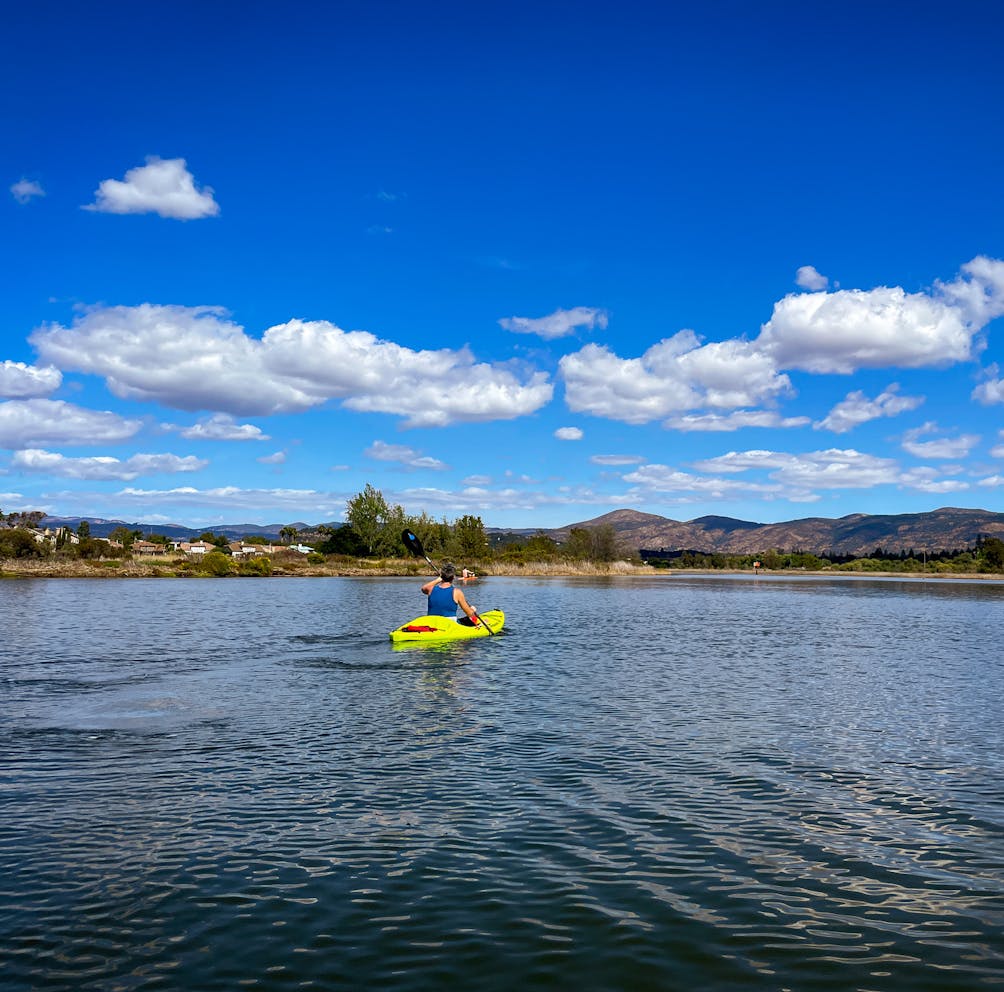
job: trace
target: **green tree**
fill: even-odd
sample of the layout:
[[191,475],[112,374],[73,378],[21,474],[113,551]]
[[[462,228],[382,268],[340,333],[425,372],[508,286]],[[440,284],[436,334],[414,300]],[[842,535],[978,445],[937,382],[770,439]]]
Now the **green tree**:
[[288,544],[293,544],[297,539],[299,534],[298,529],[290,525],[283,526],[279,532],[280,540]]
[[563,553],[568,559],[579,561],[589,559],[593,556],[593,544],[592,535],[590,529],[575,527],[570,530],[568,537],[563,545]]
[[456,558],[472,561],[482,560],[487,556],[489,548],[483,522],[479,516],[465,515],[454,523],[453,532],[452,550]]
[[124,549],[130,550],[135,540],[140,536],[140,532],[121,526],[114,529],[109,536],[110,540],[116,541],[122,545]]
[[318,530],[325,535],[325,539],[316,546],[316,550],[324,554],[336,554],[354,557],[360,557],[366,554],[368,550],[359,535],[351,525],[347,523],[336,529],[323,524]]
[[29,530],[22,528],[5,528],[0,533],[0,558],[39,558],[46,557],[48,553],[47,546],[36,541],[34,536]]
[[77,533],[82,540],[90,538],[91,533],[90,528],[90,523],[86,520],[81,520],[78,526]]
[[348,501],[346,517],[350,525],[360,538],[369,555],[377,551],[384,526],[388,518],[389,508],[382,493],[367,482],[363,491]]
[[993,571],[999,571],[1004,570],[1004,541],[994,537],[988,537],[983,540],[981,550],[981,555],[984,565],[989,569]]
[[403,509],[399,504],[388,508],[381,529],[377,549],[379,554],[394,557],[404,557],[407,552],[400,535],[408,523]]
[[558,545],[553,539],[542,532],[538,532],[527,540],[523,548],[526,561],[553,561],[558,555]]
[[611,524],[604,524],[592,530],[592,555],[594,560],[598,562],[607,563],[615,561],[618,556],[618,548],[616,530]]

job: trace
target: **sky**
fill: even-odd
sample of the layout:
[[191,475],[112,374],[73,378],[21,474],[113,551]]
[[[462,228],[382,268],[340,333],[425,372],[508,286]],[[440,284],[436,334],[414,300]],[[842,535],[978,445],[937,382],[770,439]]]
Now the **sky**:
[[1004,64],[998,55],[1004,10],[998,3],[600,3],[239,2],[87,5],[43,1],[6,8],[0,48],[0,302],[0,508],[161,524],[332,522],[344,519],[346,501],[370,484],[408,512],[453,520],[472,513],[490,527],[560,527],[625,507],[685,521],[710,514],[768,523],[807,517],[920,512],[946,506],[1004,510]]

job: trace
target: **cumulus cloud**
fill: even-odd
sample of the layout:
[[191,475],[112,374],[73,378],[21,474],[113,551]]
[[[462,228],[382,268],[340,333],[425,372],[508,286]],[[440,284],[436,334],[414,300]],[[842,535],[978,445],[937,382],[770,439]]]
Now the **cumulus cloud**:
[[20,399],[47,395],[54,391],[61,385],[62,376],[59,370],[53,367],[41,368],[7,360],[0,364],[0,397],[12,399]]
[[366,456],[376,460],[400,463],[410,468],[418,469],[445,470],[450,467],[438,459],[423,455],[409,446],[389,444],[377,439],[364,453]]
[[101,182],[95,194],[95,201],[83,208],[92,211],[116,214],[156,213],[162,217],[183,220],[199,219],[218,215],[219,209],[210,187],[197,188],[193,175],[188,171],[186,161],[182,158],[163,160],[154,155],[146,158],[146,165],[133,168],[126,172],[124,180],[107,179]]
[[497,321],[503,328],[516,333],[535,334],[545,339],[554,339],[570,335],[579,327],[590,330],[594,328],[605,329],[608,325],[608,316],[604,310],[582,306],[565,310],[559,309],[547,316],[541,318],[509,317]]
[[812,291],[818,291],[826,289],[829,284],[829,279],[825,276],[821,274],[811,265],[806,265],[798,268],[795,281],[797,285],[804,289]]
[[824,429],[837,433],[846,433],[861,424],[882,417],[891,417],[918,407],[924,402],[924,397],[899,396],[898,392],[899,384],[891,384],[888,388],[873,399],[868,399],[863,391],[853,391],[833,407],[827,416],[813,424],[814,429]]
[[109,411],[93,411],[66,402],[43,399],[0,401],[0,447],[11,449],[38,448],[50,445],[114,443],[124,440],[134,435],[142,425],[139,420],[129,420]]
[[782,487],[777,484],[752,483],[746,480],[725,479],[688,473],[660,464],[646,464],[631,472],[624,475],[624,481],[649,491],[677,493],[695,493],[707,498],[719,499],[755,493],[771,495],[780,493]]
[[23,178],[13,184],[9,188],[11,193],[16,202],[20,204],[26,204],[32,199],[38,197],[42,197],[46,195],[44,190],[38,182],[29,180]]
[[71,458],[41,449],[25,449],[14,453],[11,460],[11,467],[20,471],[56,477],[83,480],[116,480],[129,481],[139,476],[198,471],[209,463],[192,456],[179,456],[171,454],[136,454],[125,460],[107,456]]
[[414,351],[363,331],[347,332],[326,321],[292,321],[269,328],[260,340],[250,337],[218,307],[143,306],[98,308],[81,315],[70,328],[56,325],[35,330],[30,339],[40,354],[59,367],[104,376],[112,393],[123,398],[152,401],[182,410],[213,410],[237,416],[298,412],[338,398],[349,409],[403,416],[408,427],[518,418],[550,402],[553,388],[544,372],[531,373],[524,382],[510,367],[477,363],[468,350]]
[[729,432],[751,427],[787,429],[805,426],[810,422],[810,418],[801,416],[795,417],[783,417],[774,411],[758,410],[738,410],[726,415],[716,414],[692,414],[670,417],[664,423],[664,427],[682,432]]
[[724,455],[693,463],[700,471],[738,473],[753,469],[769,469],[771,477],[788,484],[808,488],[864,488],[898,480],[899,469],[895,460],[871,455],[851,449],[829,449],[798,455],[767,450],[732,451]]
[[901,367],[907,368],[936,367],[968,360],[983,347],[976,334],[988,321],[1004,312],[1004,262],[980,257],[963,266],[960,276],[951,283],[937,283],[930,293],[909,293],[898,287],[788,295],[775,304],[771,319],[762,327],[756,345],[782,368],[813,372],[847,374],[862,368]]
[[577,441],[582,439],[584,435],[582,430],[577,427],[562,427],[554,430],[554,437],[559,440],[568,441]]
[[753,406],[791,391],[789,377],[778,372],[769,357],[758,352],[750,343],[738,339],[702,345],[694,331],[684,330],[671,337],[656,343],[639,358],[622,359],[605,346],[589,344],[579,351],[563,357],[559,363],[566,390],[566,401],[570,409],[631,423],[646,423],[680,411],[704,407],[721,408]]
[[850,449],[827,449],[803,454],[794,454],[764,450],[733,451],[721,456],[696,462],[693,467],[700,471],[735,474],[753,470],[765,471],[768,478],[799,493],[809,493],[813,490],[863,489],[892,484],[934,493],[956,492],[968,489],[968,484],[962,481],[944,478],[944,473],[928,467],[905,470],[893,459],[876,456]]
[[234,417],[224,414],[216,414],[187,428],[180,429],[181,436],[187,439],[196,440],[255,441],[269,440],[270,436],[263,433],[261,429],[251,424],[238,424]]
[[987,378],[975,388],[971,394],[972,398],[976,400],[983,405],[990,405],[1004,402],[1004,378],[999,377],[999,368],[998,364],[992,364],[985,369],[983,373]]
[[[638,424],[664,418],[668,428],[691,430],[730,430],[745,426],[803,426],[801,418],[780,419],[768,412],[741,409],[774,404],[780,397],[793,393],[785,370],[846,374],[865,368],[897,367],[912,368],[944,366],[973,358],[985,345],[980,333],[988,321],[1004,313],[1004,262],[980,256],[963,265],[956,280],[936,283],[930,291],[909,293],[898,287],[826,292],[819,281],[825,279],[809,266],[800,270],[803,283],[820,291],[788,295],[776,303],[771,318],[752,342],[740,337],[703,345],[695,332],[686,329],[652,346],[640,358],[621,358],[608,347],[590,344],[560,360],[559,368],[566,387],[566,402],[571,410]],[[854,393],[817,426],[844,431],[863,419],[892,415],[919,401],[912,398],[883,395],[872,402]],[[982,402],[1004,401],[1004,387],[995,378],[979,387],[973,395]],[[683,417],[685,410],[711,413],[732,408],[735,417],[705,416]]]
[[256,459],[260,463],[265,464],[280,465],[285,463],[287,459],[287,452],[284,450],[280,450],[270,455],[262,456]]
[[968,455],[970,451],[980,440],[980,436],[967,434],[956,437],[943,437],[921,442],[920,438],[928,434],[937,433],[939,429],[936,423],[928,421],[921,426],[905,432],[902,444],[903,449],[916,457],[946,460],[962,458]]

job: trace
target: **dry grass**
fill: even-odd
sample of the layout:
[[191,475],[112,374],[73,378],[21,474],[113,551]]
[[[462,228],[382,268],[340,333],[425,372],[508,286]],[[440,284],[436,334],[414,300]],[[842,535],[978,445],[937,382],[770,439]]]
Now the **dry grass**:
[[[0,578],[142,578],[207,577],[197,572],[197,563],[188,561],[184,556],[164,555],[131,560],[0,559]],[[619,561],[608,564],[556,562],[506,563],[485,563],[472,568],[478,576],[539,577],[656,577],[668,579],[689,574],[746,575],[754,579],[753,572],[729,572],[713,569],[661,569]],[[409,559],[366,560],[335,555],[323,564],[311,564],[298,555],[284,555],[273,558],[273,577],[410,577],[428,579],[432,573],[426,562]],[[1003,582],[1001,574],[956,573],[854,572],[830,570],[816,572],[794,569],[761,572],[761,575],[792,575],[799,576],[917,578],[942,579],[963,578]],[[476,588],[476,580],[469,587]]]

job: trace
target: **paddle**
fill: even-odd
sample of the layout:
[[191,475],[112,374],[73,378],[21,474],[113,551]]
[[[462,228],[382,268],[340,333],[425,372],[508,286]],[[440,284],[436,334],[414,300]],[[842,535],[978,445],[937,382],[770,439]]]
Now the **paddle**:
[[[411,530],[405,529],[402,533],[401,537],[403,542],[410,552],[418,556],[425,558],[431,568],[438,574],[439,570],[425,553],[424,549],[420,540]],[[495,634],[485,620],[478,615],[478,619],[492,637]]]

